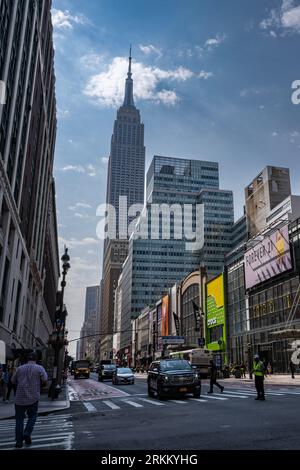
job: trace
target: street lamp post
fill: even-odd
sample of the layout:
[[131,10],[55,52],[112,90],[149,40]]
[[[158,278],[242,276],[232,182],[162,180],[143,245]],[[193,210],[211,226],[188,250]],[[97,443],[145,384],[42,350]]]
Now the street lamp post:
[[65,326],[66,312],[64,308],[63,297],[64,299],[64,290],[66,285],[66,281],[65,279],[69,269],[70,269],[70,257],[68,253],[68,248],[65,247],[64,253],[61,259],[62,263],[62,276],[60,297],[59,308],[56,312],[55,319],[54,330],[52,334],[49,339],[49,343],[54,349],[55,355],[54,353],[53,373],[51,386],[49,390],[49,397],[50,395],[53,401],[57,396],[60,390],[60,386],[58,382],[58,373],[59,357],[59,353],[62,347],[67,344],[65,337]]

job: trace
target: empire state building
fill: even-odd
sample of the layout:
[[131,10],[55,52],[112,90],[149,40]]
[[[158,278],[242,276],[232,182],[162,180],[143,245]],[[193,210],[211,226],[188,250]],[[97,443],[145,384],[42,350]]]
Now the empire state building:
[[128,207],[137,203],[144,204],[144,185],[145,163],[144,130],[144,124],[142,123],[139,110],[135,107],[133,95],[133,84],[131,68],[132,59],[130,48],[129,64],[125,88],[125,95],[123,104],[119,109],[114,124],[108,168],[107,191],[106,202],[114,207],[116,211],[117,221],[117,238],[119,238],[119,196],[127,196]]
[[[101,338],[100,353],[101,359],[109,358],[112,353],[112,335],[114,316],[114,294],[122,269],[122,265],[127,256],[128,243],[119,226],[119,196],[126,196],[128,208],[133,204],[144,204],[145,157],[144,134],[144,125],[141,121],[140,113],[135,105],[133,95],[132,64],[131,49],[130,47],[128,71],[125,86],[125,93],[123,105],[118,109],[111,140],[111,147],[108,168],[106,202],[115,208],[116,218],[116,239],[105,238],[103,258],[101,325]],[[129,220],[124,220],[127,227]]]

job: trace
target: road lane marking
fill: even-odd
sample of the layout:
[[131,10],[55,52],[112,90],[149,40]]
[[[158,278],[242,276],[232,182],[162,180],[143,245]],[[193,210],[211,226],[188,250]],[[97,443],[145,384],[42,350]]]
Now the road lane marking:
[[174,403],[183,404],[187,404],[187,401],[173,400],[168,400]]
[[[276,396],[282,396],[285,394],[281,393],[271,392],[271,391],[264,389],[265,394]],[[255,395],[256,395],[256,392],[253,391],[252,394]],[[244,392],[239,392],[242,393]],[[247,392],[250,393],[252,392]]]
[[139,399],[147,403],[153,404],[159,406],[165,406],[165,404],[158,401],[148,399],[144,398],[141,398]]
[[141,408],[144,407],[144,406],[135,402],[128,400],[122,400],[123,402],[128,404],[132,406],[137,408]]
[[117,409],[122,409],[117,405],[115,404],[110,401],[103,401],[104,405],[105,404],[112,409],[116,410]]
[[88,402],[83,402],[83,404],[85,407],[89,412],[93,412],[97,411],[97,410],[95,406]]
[[194,401],[199,402],[207,402],[207,400],[205,399],[190,398],[188,399]]
[[209,395],[206,397],[209,399],[223,400],[227,400],[227,399],[226,397],[222,397]]
[[[52,440],[50,441],[56,440],[67,439],[74,436],[74,432],[69,432],[71,433],[56,434],[56,436],[52,436],[42,435],[41,437],[39,436],[33,436],[34,443],[35,442],[40,442],[47,441]],[[0,441],[0,447],[7,445],[14,444],[15,442],[15,440],[7,440],[5,441]]]
[[[233,394],[229,394],[229,393],[224,391],[223,394],[226,394],[226,397],[237,398],[241,398],[245,399],[250,397],[243,395],[236,393],[235,395]],[[222,393],[217,393],[214,395],[220,396],[221,394]]]

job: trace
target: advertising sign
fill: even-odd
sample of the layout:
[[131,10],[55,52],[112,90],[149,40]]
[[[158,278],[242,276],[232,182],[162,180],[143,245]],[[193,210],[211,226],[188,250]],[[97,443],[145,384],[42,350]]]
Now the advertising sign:
[[224,291],[224,276],[222,274],[209,281],[206,285],[206,307],[205,318],[206,330],[205,341],[207,349],[215,351],[226,351],[226,337],[225,314]]
[[185,343],[185,337],[179,336],[162,336],[162,342],[164,345],[169,344],[180,345]]
[[275,276],[292,268],[291,254],[290,249],[288,229],[288,224],[268,236],[262,241],[246,252],[244,257],[246,289],[248,289]]
[[162,333],[162,336],[168,336],[169,332],[169,297],[167,294],[162,300],[162,325],[161,329]]
[[225,320],[224,303],[224,292],[223,275],[220,275],[211,281],[207,283],[206,310],[206,324],[207,328],[211,328],[220,325],[224,324]]

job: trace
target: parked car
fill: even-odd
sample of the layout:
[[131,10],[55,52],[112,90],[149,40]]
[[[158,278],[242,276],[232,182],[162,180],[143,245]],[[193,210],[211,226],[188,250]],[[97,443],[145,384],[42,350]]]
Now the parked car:
[[148,393],[149,397],[153,397],[156,394],[159,399],[163,399],[165,397],[176,395],[184,395],[188,393],[192,393],[194,398],[199,398],[201,394],[201,381],[199,373],[193,369],[189,362],[186,360],[172,359],[164,359],[152,362],[149,369],[147,382],[148,384]]
[[117,367],[113,364],[104,364],[100,366],[98,374],[98,380],[99,382],[103,382],[105,380],[112,380],[114,372],[115,372],[116,368]]
[[134,374],[132,370],[132,369],[125,367],[118,367],[114,372],[112,379],[112,383],[116,385],[121,384],[134,384]]

